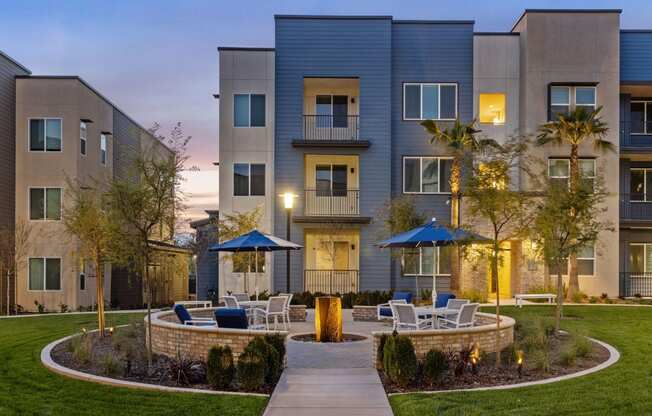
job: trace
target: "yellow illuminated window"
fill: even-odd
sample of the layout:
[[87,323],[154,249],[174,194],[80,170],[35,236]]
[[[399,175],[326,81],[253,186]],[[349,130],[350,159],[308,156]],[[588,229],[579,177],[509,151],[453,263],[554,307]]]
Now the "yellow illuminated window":
[[504,124],[505,122],[505,112],[506,108],[505,103],[505,94],[499,93],[484,93],[479,95],[479,119],[480,123],[491,123],[495,125]]

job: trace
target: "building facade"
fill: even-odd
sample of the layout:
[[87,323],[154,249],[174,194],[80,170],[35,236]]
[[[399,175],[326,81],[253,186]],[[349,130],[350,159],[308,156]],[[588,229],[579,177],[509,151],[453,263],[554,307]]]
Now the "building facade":
[[[261,228],[283,238],[286,234],[288,214],[279,195],[289,192],[296,195],[290,222],[291,240],[304,246],[303,251],[291,254],[289,290],[333,292],[429,288],[434,267],[439,289],[494,291],[485,271],[464,263],[458,276],[452,277],[450,252],[445,249],[425,250],[420,254],[409,254],[410,261],[396,259],[372,245],[385,233],[379,213],[390,198],[409,195],[420,211],[443,222],[450,222],[450,151],[432,143],[419,121],[431,118],[444,125],[458,119],[466,123],[476,120],[482,134],[501,142],[514,135],[532,135],[557,113],[583,107],[590,110],[602,107],[601,118],[610,128],[605,138],[614,144],[615,152],[597,153],[590,144],[580,147],[581,171],[589,179],[599,171],[607,189],[605,219],[614,225],[614,231],[604,231],[595,246],[584,248],[578,256],[581,290],[590,295],[652,295],[652,211],[646,185],[652,182],[652,123],[652,69],[652,31],[624,30],[620,28],[620,10],[526,10],[509,32],[488,33],[474,32],[474,21],[405,21],[386,16],[275,16],[275,49],[220,48],[220,213],[243,212],[263,204],[266,219]],[[502,298],[543,286],[550,271],[535,258],[529,241],[510,241],[500,272]],[[533,155],[547,163],[549,176],[568,181],[570,148],[549,145],[530,149]],[[276,254],[265,274],[271,291],[286,291],[287,268],[285,254]],[[251,171],[241,167],[254,160],[265,165],[265,179],[261,194],[251,195],[233,189],[255,179]],[[265,94],[265,129],[252,122],[260,118],[252,97],[246,106],[244,97]],[[235,288],[242,279],[220,262],[220,278]],[[516,178],[521,190],[532,188],[525,177]],[[233,77],[243,78],[233,90]],[[240,119],[249,113],[249,125]]]

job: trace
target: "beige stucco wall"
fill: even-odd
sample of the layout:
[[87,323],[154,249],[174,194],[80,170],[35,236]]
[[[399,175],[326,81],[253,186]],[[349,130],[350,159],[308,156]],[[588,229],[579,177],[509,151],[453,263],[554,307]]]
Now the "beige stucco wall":
[[[107,165],[100,165],[100,131],[113,132],[113,107],[76,79],[17,79],[16,106],[16,222],[26,221],[31,229],[31,237],[22,266],[18,273],[17,303],[27,310],[36,310],[35,301],[41,303],[49,310],[58,310],[63,303],[74,309],[80,306],[92,306],[95,302],[95,279],[88,275],[86,281],[86,290],[82,291],[79,286],[79,274],[81,270],[81,263],[74,238],[67,235],[61,221],[30,221],[28,210],[29,187],[63,187],[61,204],[65,207],[70,198],[66,196],[66,178],[89,183],[91,177],[101,180],[112,177],[112,136],[107,137]],[[62,152],[28,152],[28,118],[50,117],[62,119]],[[61,257],[61,291],[28,291],[28,257]],[[80,153],[80,118],[94,121],[87,126],[87,153],[84,157]],[[106,266],[105,293],[110,294],[110,268]]]
[[[604,13],[567,13],[535,12],[526,14],[515,27],[513,31],[520,32],[520,124],[522,133],[535,133],[539,125],[547,120],[548,87],[551,82],[597,82],[597,104],[603,107],[601,117],[611,128],[606,138],[618,148],[619,98],[619,14],[614,12]],[[607,210],[605,217],[617,230],[603,233],[597,246],[595,277],[580,277],[580,289],[591,295],[598,295],[605,292],[612,296],[618,295],[618,233],[617,228],[619,220],[618,194],[619,190],[619,157],[617,152],[604,154],[596,153],[589,143],[580,148],[580,157],[597,157],[596,167],[603,175],[609,194],[606,202]],[[532,154],[543,159],[551,157],[566,157],[571,153],[568,146],[550,146],[532,149]],[[523,183],[524,188],[528,188],[528,183]]]
[[[260,226],[263,232],[273,232],[273,214],[274,198],[284,190],[276,190],[274,186],[274,69],[275,59],[273,51],[221,50],[219,54],[219,77],[220,87],[218,155],[220,155],[219,166],[219,202],[220,218],[229,213],[238,212],[248,212],[258,207],[262,208],[263,215]],[[256,94],[266,94],[266,112],[265,127],[236,128],[233,123],[234,95],[239,93]],[[233,163],[265,163],[265,196],[233,197]],[[219,267],[219,283],[220,295],[224,295],[227,291],[242,291],[244,287],[244,275],[240,273],[232,273],[231,261],[225,260],[222,254]],[[266,254],[266,273],[261,273],[258,280],[260,290],[271,289],[272,255]]]

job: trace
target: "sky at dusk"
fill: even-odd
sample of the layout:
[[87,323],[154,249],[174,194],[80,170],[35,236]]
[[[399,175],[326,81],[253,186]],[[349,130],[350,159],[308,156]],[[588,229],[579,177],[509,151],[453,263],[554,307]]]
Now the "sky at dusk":
[[329,0],[257,1],[143,0],[79,1],[0,0],[0,49],[27,67],[35,74],[62,75],[79,75],[146,128],[158,121],[166,131],[176,121],[182,121],[186,134],[193,136],[190,147],[191,163],[199,168],[199,172],[190,172],[185,186],[190,208],[188,215],[194,218],[202,216],[203,210],[217,208],[217,172],[213,162],[217,160],[218,120],[218,103],[211,94],[218,92],[218,46],[243,46],[274,47],[274,14],[344,14],[391,15],[398,19],[453,19],[476,20],[475,31],[508,31],[525,8],[622,8],[621,23],[622,28],[652,28],[652,1],[500,1],[490,2],[463,0],[447,1]]

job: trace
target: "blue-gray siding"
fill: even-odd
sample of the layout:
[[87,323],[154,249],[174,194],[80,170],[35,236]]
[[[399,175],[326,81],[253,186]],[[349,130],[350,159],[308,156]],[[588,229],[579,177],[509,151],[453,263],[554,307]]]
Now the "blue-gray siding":
[[620,34],[620,75],[621,81],[629,82],[644,81],[652,81],[652,31],[631,32],[625,31]]

